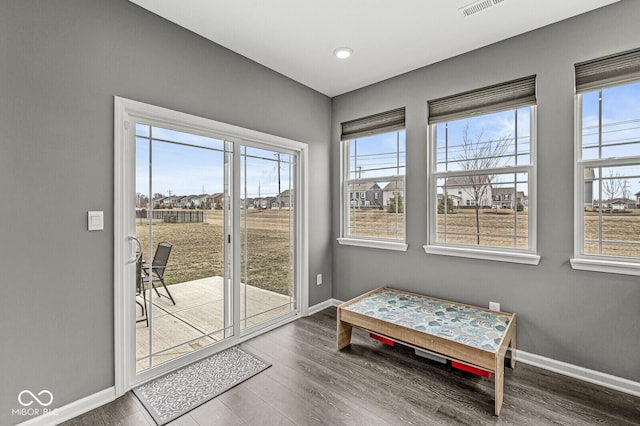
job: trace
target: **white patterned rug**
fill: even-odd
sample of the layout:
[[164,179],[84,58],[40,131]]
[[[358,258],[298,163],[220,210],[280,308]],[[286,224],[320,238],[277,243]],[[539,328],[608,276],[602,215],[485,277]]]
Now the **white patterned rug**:
[[264,370],[271,365],[235,346],[187,366],[133,389],[135,394],[159,426],[163,425],[171,421],[228,390]]

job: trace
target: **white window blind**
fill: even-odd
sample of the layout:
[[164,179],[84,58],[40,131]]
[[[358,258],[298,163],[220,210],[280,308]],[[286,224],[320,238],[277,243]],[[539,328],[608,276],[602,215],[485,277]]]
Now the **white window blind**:
[[575,64],[575,71],[576,89],[577,93],[581,93],[597,89],[611,85],[640,80],[640,49],[633,50]]
[[536,76],[534,75],[482,88],[429,101],[428,106],[428,123],[431,124],[455,120],[468,117],[473,115],[486,114],[503,110],[512,109],[527,105],[532,105],[536,103]]
[[341,139],[343,141],[360,137],[367,136],[399,130],[405,128],[405,107],[397,109],[345,122],[341,124],[342,128]]

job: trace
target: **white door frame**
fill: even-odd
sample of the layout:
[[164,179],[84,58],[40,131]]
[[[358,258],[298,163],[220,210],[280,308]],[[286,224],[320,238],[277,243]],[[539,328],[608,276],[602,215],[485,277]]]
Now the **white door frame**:
[[[114,97],[114,317],[114,345],[115,389],[117,398],[136,385],[157,377],[178,367],[205,357],[308,314],[308,294],[309,278],[308,255],[308,144],[203,118],[119,97]],[[260,330],[240,332],[240,321],[234,321],[234,336],[215,344],[163,364],[136,376],[135,368],[135,338],[135,304],[131,303],[135,290],[130,280],[135,274],[135,245],[129,236],[134,235],[135,223],[131,214],[135,208],[135,163],[135,144],[129,142],[135,139],[134,119],[147,119],[159,123],[163,122],[189,130],[211,135],[219,139],[239,144],[256,145],[295,151],[298,155],[297,198],[300,213],[296,215],[296,252],[297,314],[277,322],[271,323]],[[234,217],[238,217],[239,201],[235,201],[232,208]],[[239,225],[235,219],[233,224],[235,236]],[[234,167],[234,178],[235,182],[240,169]],[[234,252],[239,255],[239,244],[235,244]],[[239,292],[239,286],[234,285],[234,294]],[[239,158],[239,154],[234,152],[234,159]]]

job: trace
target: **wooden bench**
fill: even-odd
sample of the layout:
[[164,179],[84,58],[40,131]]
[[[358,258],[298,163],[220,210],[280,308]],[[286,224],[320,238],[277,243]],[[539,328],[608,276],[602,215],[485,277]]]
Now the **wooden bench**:
[[[495,375],[495,416],[499,415],[503,400],[504,365],[507,348],[514,350],[516,345],[516,319],[513,313],[497,312],[482,308],[424,296],[385,287],[381,287],[342,304],[337,309],[337,339],[338,351],[350,344],[352,325],[391,340]],[[512,352],[510,367],[515,368],[515,360]]]

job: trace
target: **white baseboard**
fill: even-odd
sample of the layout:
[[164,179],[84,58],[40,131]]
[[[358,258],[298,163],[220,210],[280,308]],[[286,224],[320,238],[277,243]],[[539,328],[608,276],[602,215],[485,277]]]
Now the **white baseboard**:
[[115,400],[115,388],[111,387],[102,391],[98,392],[54,410],[51,414],[37,416],[21,423],[20,426],[49,426],[53,424],[59,424],[106,404]]
[[342,303],[342,302],[336,299],[329,299],[325,301],[315,305],[311,307],[309,307],[308,311],[308,315],[311,315],[329,307],[336,307]]
[[578,379],[587,382],[601,386],[632,395],[640,397],[640,383],[634,381],[578,366],[560,361],[529,353],[519,350],[515,350],[515,359],[520,362],[550,371]]

